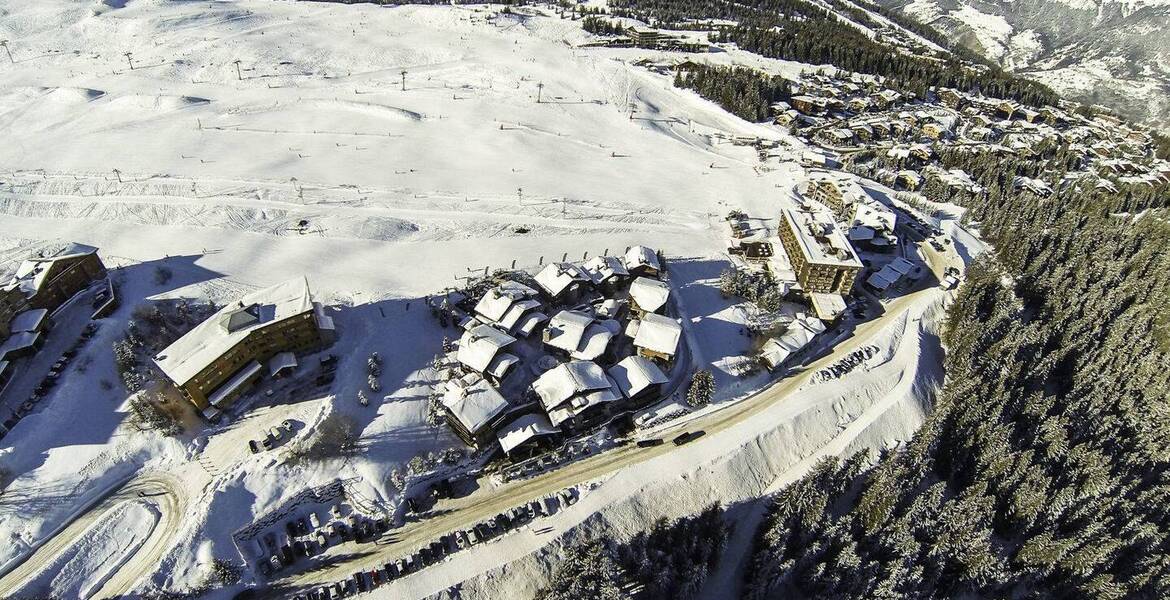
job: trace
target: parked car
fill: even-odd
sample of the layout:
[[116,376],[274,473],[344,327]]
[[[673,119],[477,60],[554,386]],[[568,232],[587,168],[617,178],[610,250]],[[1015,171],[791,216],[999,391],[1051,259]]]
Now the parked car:
[[369,588],[366,579],[365,572],[355,572],[352,576],[352,580],[355,584],[357,589],[361,592],[366,592]]
[[646,447],[652,447],[660,445],[664,443],[662,439],[658,438],[652,438],[650,439],[639,440],[636,444],[639,447],[645,448]]
[[260,447],[255,440],[249,440],[248,445],[251,453],[254,454],[258,453],[260,451]]
[[705,435],[705,431],[700,430],[693,432],[686,432],[675,437],[673,441],[674,445],[682,445],[700,437]]

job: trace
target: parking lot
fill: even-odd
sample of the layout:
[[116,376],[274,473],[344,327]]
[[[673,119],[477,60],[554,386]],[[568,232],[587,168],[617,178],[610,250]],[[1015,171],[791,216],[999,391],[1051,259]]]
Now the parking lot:
[[91,287],[77,295],[51,316],[52,327],[44,336],[44,345],[36,354],[16,359],[12,366],[12,377],[0,394],[0,416],[8,428],[25,415],[44,408],[58,382],[89,362],[87,356],[94,351],[91,339],[101,325],[100,321],[91,321],[95,287]]
[[[462,550],[491,541],[525,526],[536,526],[539,519],[555,514],[578,501],[579,493],[575,488],[567,488],[557,493],[530,501],[483,520],[466,529],[455,530],[439,536],[396,559],[384,563],[376,568],[359,570],[338,581],[298,590],[293,597],[299,600],[327,600],[361,594],[437,563]],[[317,539],[297,547],[298,541],[279,547],[281,536],[270,534],[258,543],[260,551],[273,552],[270,569],[260,568],[274,575],[281,569],[295,565],[301,556],[305,556],[304,564],[312,564],[314,554],[328,555],[340,548],[350,551],[349,543],[375,543],[385,535],[394,536],[385,521],[369,520],[363,524],[361,518],[350,517],[348,521],[360,524],[347,527],[342,519],[344,507],[340,504],[325,517],[333,520],[333,524],[325,524],[317,513],[310,513],[309,519],[291,519],[286,525],[288,532],[286,540],[295,540],[304,536],[315,535]]]

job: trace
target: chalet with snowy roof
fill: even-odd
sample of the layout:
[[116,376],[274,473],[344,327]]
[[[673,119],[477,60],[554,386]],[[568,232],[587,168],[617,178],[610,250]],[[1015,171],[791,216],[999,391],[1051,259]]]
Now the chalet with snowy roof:
[[906,281],[916,270],[914,264],[902,257],[897,257],[872,274],[866,280],[866,284],[879,293],[885,293]]
[[313,299],[306,278],[298,277],[252,293],[228,305],[181,337],[154,357],[154,362],[180,392],[210,419],[226,409],[253,383],[263,375],[263,364],[284,351],[296,353],[311,351],[332,343],[336,336],[332,318],[325,314],[324,307]]
[[612,320],[595,321],[592,315],[580,311],[563,310],[552,317],[544,331],[543,340],[545,345],[560,354],[579,360],[596,360],[606,352],[613,337],[620,332],[620,324]]
[[99,256],[95,247],[72,243],[46,255],[27,259],[20,263],[11,278],[0,285],[0,342],[10,334],[10,323],[18,314],[31,309],[44,309],[49,313],[54,312],[72,297],[95,281],[105,277],[107,271]]
[[625,358],[609,369],[607,373],[617,386],[625,398],[638,405],[643,401],[656,399],[661,387],[669,381],[668,377],[655,362],[642,356],[634,355]]
[[1011,119],[1015,117],[1020,109],[1020,106],[1015,102],[1008,100],[1000,100],[995,105],[996,114],[1005,119]]
[[479,448],[494,440],[495,427],[512,407],[489,381],[475,373],[470,373],[461,378],[445,382],[442,403],[447,421],[458,436],[468,445]]
[[558,428],[553,426],[546,415],[538,412],[520,416],[500,427],[495,435],[505,455],[514,460],[530,457],[540,452],[551,448],[561,436]]
[[638,245],[628,249],[624,256],[624,263],[628,273],[632,276],[652,277],[656,279],[663,270],[660,260],[656,252],[645,246]]
[[901,170],[896,175],[894,181],[894,185],[903,189],[912,191],[918,189],[923,184],[923,178],[918,172],[910,170]]
[[574,264],[565,262],[551,263],[536,274],[535,280],[547,297],[554,301],[571,302],[577,299],[586,286],[592,285],[592,279],[588,273],[580,267]]
[[559,365],[543,374],[533,382],[532,387],[542,407],[548,415],[551,425],[568,430],[579,430],[602,423],[608,418],[610,404],[621,400],[622,396],[616,385],[595,362],[587,361],[574,361]]
[[823,98],[815,97],[804,95],[790,97],[789,101],[793,108],[807,115],[822,115],[827,109],[827,100]]
[[951,108],[956,109],[961,108],[965,97],[959,92],[952,88],[940,88],[936,93],[941,103]]
[[455,359],[468,369],[490,378],[496,382],[502,381],[516,364],[520,362],[519,358],[505,351],[516,339],[491,325],[481,324],[466,330],[459,340]]
[[639,315],[647,313],[663,313],[670,298],[670,285],[660,280],[643,277],[639,277],[630,282],[629,293],[633,310]]
[[815,337],[826,330],[824,323],[818,319],[802,314],[798,314],[783,335],[769,339],[761,349],[760,360],[769,370],[774,370],[783,365],[809,345]]
[[506,281],[485,293],[473,310],[481,321],[492,323],[508,333],[527,338],[549,318],[540,310],[543,305],[538,299],[539,292],[519,282]]
[[923,161],[928,161],[932,159],[934,155],[934,153],[930,146],[923,144],[912,144],[909,149],[911,156]]
[[1051,187],[1042,180],[1023,176],[1014,176],[1013,181],[1014,189],[1027,191],[1041,197],[1046,197],[1052,193]]
[[630,275],[623,261],[617,257],[603,256],[597,256],[585,262],[582,267],[592,280],[594,285],[602,288],[612,290],[614,286],[626,280]]
[[847,128],[829,128],[818,131],[816,135],[817,139],[827,145],[832,146],[844,146],[852,144],[854,140],[854,132]]
[[921,129],[923,134],[928,137],[935,140],[941,139],[949,134],[949,130],[943,124],[931,121],[922,125]]
[[777,112],[773,120],[774,125],[787,126],[800,121],[800,114],[794,109],[789,109]]
[[885,89],[871,96],[871,98],[874,104],[881,109],[887,109],[894,104],[902,100],[902,94],[894,90]]
[[682,325],[674,319],[665,316],[652,313],[647,313],[639,320],[632,320],[627,327],[626,334],[633,338],[633,344],[640,356],[661,360],[668,363],[672,361],[677,352],[682,333]]

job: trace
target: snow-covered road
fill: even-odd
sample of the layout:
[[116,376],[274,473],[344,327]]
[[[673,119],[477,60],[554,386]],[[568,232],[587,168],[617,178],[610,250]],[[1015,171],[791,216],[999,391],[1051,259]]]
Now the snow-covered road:
[[[135,477],[99,499],[30,551],[4,566],[6,572],[0,579],[0,597],[14,597],[20,594],[79,595],[84,597],[111,598],[129,592],[137,582],[154,571],[177,531],[187,504],[187,495],[183,483],[173,474],[154,472]],[[99,548],[90,547],[95,538],[94,531],[101,528],[111,518],[121,522],[124,530],[119,533],[98,531],[99,536],[114,544],[113,552],[103,554]],[[72,570],[81,572],[77,579],[57,578],[71,561],[82,563]],[[134,513],[129,520],[123,521],[126,512]]]

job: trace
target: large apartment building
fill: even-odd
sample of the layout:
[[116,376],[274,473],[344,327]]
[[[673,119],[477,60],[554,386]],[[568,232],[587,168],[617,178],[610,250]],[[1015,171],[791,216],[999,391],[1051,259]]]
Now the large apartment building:
[[856,278],[863,266],[844,234],[827,214],[805,210],[783,209],[778,234],[798,281],[806,293],[849,294]]
[[806,196],[830,208],[839,221],[848,222],[852,220],[854,216],[857,199],[852,190],[847,189],[846,183],[827,177],[809,179]]
[[264,363],[284,352],[298,353],[317,349],[334,342],[335,331],[332,319],[325,314],[321,304],[313,301],[307,280],[299,277],[250,294],[227,306],[180,338],[153,358],[162,371],[194,405],[210,417],[227,408],[251,384],[263,375]]
[[106,276],[106,268],[97,254],[97,248],[80,244],[70,244],[47,256],[31,258],[23,261],[9,280],[0,285],[0,343],[11,334],[10,324],[17,315],[28,310],[44,309],[52,313],[72,297],[95,281]]

